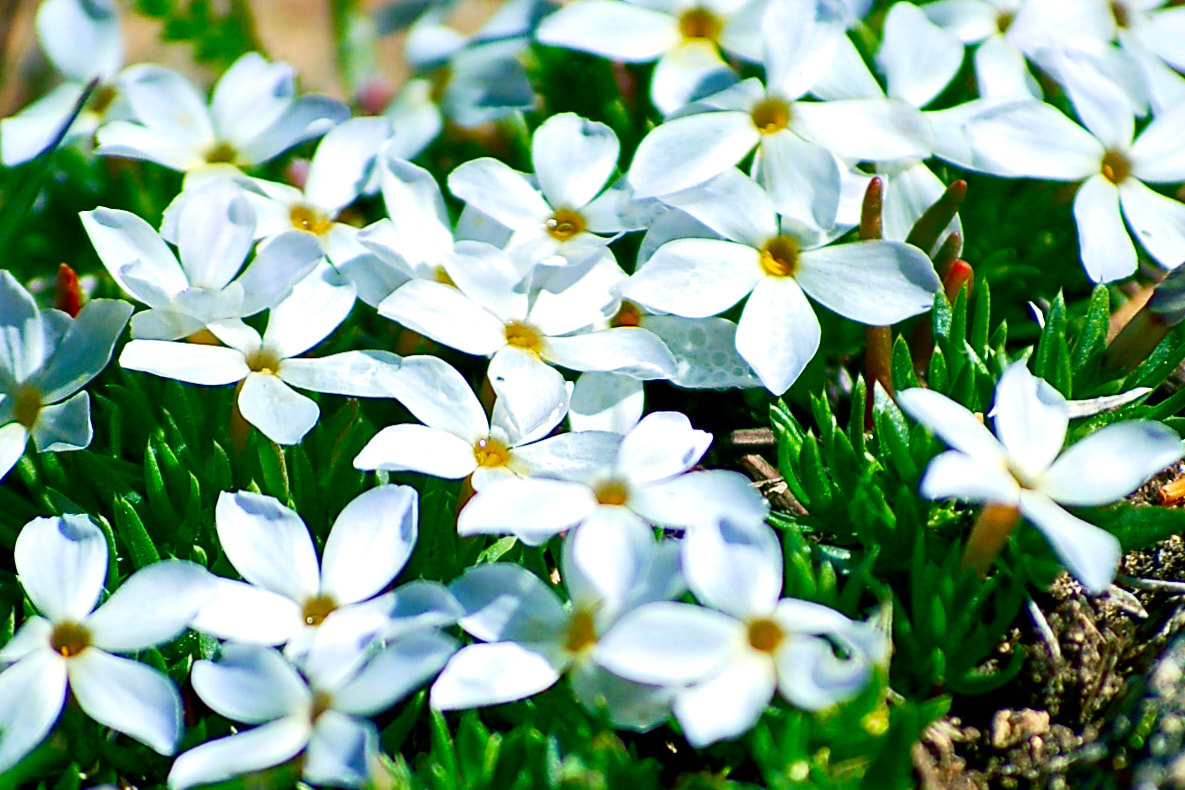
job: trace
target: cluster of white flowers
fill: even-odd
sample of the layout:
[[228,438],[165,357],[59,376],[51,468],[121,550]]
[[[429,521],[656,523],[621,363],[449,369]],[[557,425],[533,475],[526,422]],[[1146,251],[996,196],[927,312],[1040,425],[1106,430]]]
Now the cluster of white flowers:
[[[934,156],[983,173],[1083,182],[1074,204],[1085,268],[1098,281],[1131,274],[1138,258],[1119,211],[1153,260],[1170,267],[1185,261],[1185,205],[1145,185],[1185,181],[1185,153],[1173,130],[1185,117],[1185,9],[1085,0],[956,0],[891,6],[875,61],[884,89],[847,34],[862,12],[836,0],[572,1],[537,23],[530,4],[512,0],[479,35],[451,36],[433,11],[413,27],[416,63],[452,70],[442,110],[469,126],[501,114],[487,94],[530,40],[633,63],[656,61],[649,97],[663,116],[627,163],[611,127],[567,112],[546,118],[531,135],[531,174],[483,157],[452,169],[446,187],[463,208],[453,222],[436,178],[411,161],[441,129],[440,115],[423,116],[429,90],[414,82],[383,117],[351,119],[343,103],[296,94],[293,69],[248,53],[219,79],[209,103],[184,76],[148,63],[123,69],[118,19],[112,0],[45,0],[37,15],[42,44],[68,83],[0,126],[0,152],[6,165],[30,159],[47,146],[93,75],[111,88],[71,134],[97,140],[97,155],[136,158],[187,174],[158,231],[133,213],[105,208],[82,212],[82,224],[111,279],[145,308],[132,317],[120,366],[202,386],[236,385],[236,413],[276,444],[298,445],[319,421],[316,393],[397,400],[418,422],[384,426],[353,460],[355,468],[469,480],[475,493],[458,513],[459,535],[510,535],[529,547],[562,540],[562,561],[551,580],[507,561],[472,566],[448,586],[416,580],[387,591],[417,543],[417,495],[408,487],[382,484],[355,498],[336,519],[319,560],[308,526],[282,502],[253,492],[221,493],[214,516],[219,547],[241,582],[171,559],[131,574],[100,607],[111,535],[82,515],[32,521],[18,537],[15,564],[34,614],[0,653],[0,772],[17,762],[50,732],[70,691],[92,719],[171,755],[181,739],[181,701],[172,683],[146,665],[112,655],[163,643],[187,627],[224,641],[191,669],[192,687],[214,712],[251,727],[178,756],[168,779],[174,789],[217,781],[300,757],[306,781],[357,786],[370,777],[379,746],[372,718],[430,681],[434,709],[470,708],[526,698],[567,677],[580,704],[620,727],[646,731],[673,715],[695,747],[745,733],[775,696],[814,711],[855,697],[890,652],[882,630],[818,604],[782,597],[782,551],[762,498],[738,472],[697,469],[712,439],[678,412],[645,412],[643,381],[664,380],[685,388],[759,387],[785,394],[821,347],[815,303],[849,320],[884,327],[928,311],[942,285],[927,251],[904,239],[945,187],[926,163]],[[1058,508],[1115,501],[1182,453],[1175,433],[1152,422],[1111,426],[1060,455],[1069,419],[1065,401],[1019,363],[1003,374],[996,401],[996,436],[945,396],[919,389],[899,393],[902,407],[955,448],[930,464],[921,494],[1000,504],[1033,521],[1074,575],[1096,592],[1110,584],[1119,554],[1116,539]],[[93,300],[75,317],[39,308],[15,277],[0,271],[0,478],[20,460],[30,436],[40,452],[86,448],[92,433],[85,385],[105,367],[133,310],[127,301]],[[464,354],[488,358],[489,413],[469,380],[442,358],[371,348],[307,356],[360,309]],[[321,137],[301,187],[250,177],[245,170]],[[883,239],[837,242],[856,226],[871,171],[885,183]],[[980,100],[925,113],[961,67],[964,45],[973,45]],[[1031,66],[1064,88],[1085,129],[1042,100]],[[379,194],[388,216],[363,229],[341,219],[359,197]],[[641,233],[637,263],[617,260],[614,242]]]

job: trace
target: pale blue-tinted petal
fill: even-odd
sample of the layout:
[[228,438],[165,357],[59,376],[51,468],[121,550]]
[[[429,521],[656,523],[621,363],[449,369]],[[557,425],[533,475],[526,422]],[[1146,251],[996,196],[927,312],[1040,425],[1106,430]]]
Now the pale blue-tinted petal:
[[726,319],[713,317],[689,319],[678,316],[656,316],[644,316],[642,324],[661,338],[676,360],[677,369],[670,381],[682,387],[700,389],[748,388],[761,386],[760,381],[735,348],[736,324]]
[[36,650],[45,648],[49,645],[54,626],[48,619],[37,615],[32,615],[25,620],[12,637],[0,650],[0,665],[17,662]]
[[452,657],[433,685],[430,694],[430,704],[434,710],[454,710],[499,704],[529,697],[548,688],[558,680],[561,671],[550,658],[525,646],[510,641],[490,644],[475,644],[463,648]]
[[550,46],[563,47],[591,53],[622,62],[647,62],[655,59],[679,40],[677,22],[671,15],[647,8],[609,0],[581,0],[567,5],[544,19],[540,24],[536,34],[539,41]]
[[168,777],[169,788],[176,790],[223,781],[247,773],[259,771],[287,761],[304,749],[312,733],[312,726],[304,716],[289,716],[244,732],[206,742],[180,755],[175,761]]
[[[58,85],[40,98],[17,113],[0,120],[0,162],[6,167],[13,167],[28,162],[47,150],[69,118],[85,86],[79,83],[69,82]],[[88,132],[84,131],[81,115],[72,125],[64,144],[77,134],[93,134],[93,128]]]
[[318,560],[307,527],[297,514],[272,497],[245,491],[235,493],[223,492],[219,497],[215,514],[219,541],[230,562],[247,581],[300,602],[317,594],[320,587]]
[[1122,499],[1144,484],[1153,475],[1181,458],[1185,448],[1176,432],[1158,422],[1139,420],[1109,425],[1069,447],[1052,465],[1041,481],[1040,490],[1058,503],[1073,506],[1098,506]]
[[1120,192],[1113,183],[1099,173],[1082,183],[1074,201],[1073,210],[1078,233],[1081,258],[1088,275],[1096,282],[1107,282],[1128,276],[1136,270],[1137,255],[1120,212]]
[[711,112],[697,114],[669,121],[649,133],[640,144],[630,167],[628,178],[637,199],[667,195],[705,182],[735,165],[758,143],[761,135],[747,112]]
[[240,158],[244,164],[257,164],[268,160],[299,143],[323,134],[349,117],[349,109],[340,102],[325,96],[308,95],[292,102],[280,117],[263,132],[238,146]]
[[59,518],[37,518],[27,523],[16,538],[13,555],[18,575],[25,592],[38,610],[54,623],[67,620],[78,622],[90,613],[102,591],[108,568],[108,547],[102,531],[84,515],[67,515]]
[[395,379],[396,388],[392,394],[419,420],[430,428],[447,432],[469,444],[489,434],[489,423],[480,403],[466,379],[451,365],[438,357],[427,355],[417,355],[404,358],[402,366]]
[[552,206],[579,209],[591,201],[605,186],[616,167],[620,147],[615,134],[608,126],[582,118],[574,113],[562,113],[551,117],[536,130],[532,139],[532,163],[542,192]]
[[616,327],[593,332],[547,339],[542,354],[547,361],[573,370],[619,372],[645,380],[671,377],[675,371],[675,362],[669,351],[659,338],[648,330],[638,327]]
[[230,287],[239,289],[242,295],[240,316],[248,316],[273,307],[290,294],[296,284],[306,278],[322,258],[321,246],[313,235],[300,231],[292,230],[272,237],[259,245],[254,258]]
[[801,253],[794,277],[803,290],[815,300],[843,316],[872,325],[889,325],[930,309],[941,283],[928,256],[916,247],[901,242],[883,241],[863,241],[839,245],[833,245]]
[[965,132],[975,158],[975,169],[996,175],[1070,181],[1082,180],[1098,172],[1104,151],[1103,145],[1089,133],[1052,107],[1036,100],[1007,103],[987,110],[971,118],[965,126]]
[[112,121],[99,127],[96,133],[97,146],[95,153],[101,156],[112,156],[151,161],[168,168],[179,171],[194,171],[204,166],[204,145],[201,149],[190,146],[183,137],[172,136],[168,131],[160,131],[125,121]]
[[464,507],[458,517],[458,531],[461,535],[484,534],[513,534],[534,545],[578,524],[597,507],[596,499],[588,487],[577,483],[539,478],[524,479],[512,478],[486,486]]
[[611,465],[621,438],[621,433],[596,430],[577,430],[556,435],[535,443],[515,448],[509,466],[515,472],[521,475],[555,478],[583,482],[588,480]]
[[340,124],[328,132],[319,145],[311,162],[305,186],[305,195],[312,204],[333,215],[354,201],[366,185],[381,145],[392,136],[390,121],[382,116],[353,118]]
[[43,365],[48,351],[44,346],[45,337],[40,313],[32,297],[9,271],[0,271],[0,376],[6,381],[23,382]]
[[204,702],[218,713],[234,721],[252,724],[262,723],[304,711],[308,708],[312,696],[305,682],[291,664],[277,651],[261,647],[230,643],[222,647],[217,661],[202,660],[195,663],[192,672],[192,682],[195,690]]
[[609,518],[594,518],[571,533],[564,542],[561,576],[570,596],[573,608],[596,614],[599,626],[616,618],[628,601],[635,586],[639,584],[650,566],[655,547],[652,530],[625,508],[599,508],[597,515],[608,514]]
[[95,299],[85,305],[50,356],[38,383],[45,401],[51,404],[74,393],[102,371],[110,361],[114,346],[132,311],[131,304],[119,300]]
[[334,708],[359,716],[376,715],[402,700],[437,674],[459,647],[459,643],[451,637],[432,631],[422,631],[401,637],[392,642],[366,664],[362,670],[334,693]]
[[398,424],[382,429],[368,442],[354,459],[355,468],[365,470],[412,471],[448,479],[460,479],[473,473],[476,463],[473,445],[445,431],[413,424]]
[[456,196],[508,228],[517,229],[530,226],[535,227],[553,213],[540,193],[534,189],[522,174],[511,169],[501,161],[490,158],[482,158],[467,162],[453,170],[448,179],[449,190]]
[[911,3],[899,3],[891,7],[886,17],[881,47],[877,54],[877,63],[886,76],[889,96],[906,101],[916,107],[922,107],[934,98],[947,86],[963,62],[963,45],[955,36],[928,20],[924,12]]
[[919,493],[929,499],[946,499],[951,498],[974,503],[994,503],[1006,505],[1014,505],[1020,493],[1020,486],[999,458],[972,457],[957,450],[948,450],[932,459],[919,486]]
[[409,486],[383,485],[366,491],[348,503],[336,519],[324,546],[321,567],[321,592],[330,596],[340,603],[352,603],[371,597],[386,587],[403,568],[415,547],[418,531],[417,492]]
[[637,513],[656,525],[674,528],[690,528],[702,524],[708,524],[725,517],[738,524],[759,525],[768,513],[768,504],[757,490],[745,476],[729,470],[704,470],[680,476],[664,482],[640,487],[631,493],[629,505]]
[[152,340],[133,340],[124,347],[119,360],[120,365],[127,369],[144,371],[160,376],[196,384],[215,385],[234,383],[247,377],[251,372],[242,353],[235,349],[216,346]]
[[940,393],[919,388],[912,388],[898,392],[897,403],[905,413],[922,424],[953,448],[983,461],[995,461],[1002,467],[1006,466],[1004,448],[979,419],[963,406]]
[[662,685],[691,683],[709,676],[727,664],[740,648],[747,645],[746,629],[743,623],[723,613],[686,603],[656,602],[631,610],[598,641],[595,656],[600,663],[615,674],[640,682]]
[[92,642],[96,647],[115,652],[128,652],[154,646],[171,640],[184,631],[201,606],[215,593],[215,578],[200,565],[182,560],[167,559],[146,566],[124,580],[112,596],[84,621],[85,627],[91,632]]
[[216,290],[225,287],[236,274],[252,248],[255,231],[255,213],[239,187],[229,180],[219,179],[201,185],[184,204],[178,222],[178,245],[181,262],[191,285]]
[[465,613],[459,623],[467,632],[484,641],[544,642],[561,640],[567,618],[557,594],[535,575],[520,566],[510,563],[492,563],[471,568],[449,586]]
[[71,691],[82,709],[95,721],[137,739],[161,754],[170,755],[176,748],[182,732],[182,708],[180,696],[173,684],[162,672],[135,661],[112,655],[96,648],[89,648],[69,660],[68,669]]
[[237,403],[243,418],[257,428],[267,437],[278,444],[298,444],[315,425],[319,417],[319,409],[314,401],[292,389],[277,376],[264,373],[254,373],[247,376],[240,391]]
[[377,350],[354,350],[317,358],[289,358],[280,362],[278,376],[291,386],[318,392],[356,397],[393,397],[398,390],[397,381],[402,364],[401,358],[392,352]]
[[283,644],[299,633],[306,626],[302,606],[288,597],[264,588],[234,580],[219,578],[212,594],[191,621],[191,627],[196,631],[223,639],[252,644],[269,645]]
[[674,688],[643,684],[621,678],[592,662],[579,662],[571,668],[569,675],[572,691],[577,700],[591,715],[598,716],[605,715],[614,727],[645,733],[670,717],[671,700],[676,692]]
[[573,431],[605,431],[623,434],[629,431],[640,419],[644,408],[644,395],[642,382],[635,378],[616,373],[594,372],[584,372],[577,378],[567,418]]
[[270,64],[260,53],[250,52],[239,57],[223,74],[215,86],[211,100],[211,113],[221,139],[232,144],[244,142],[260,134],[283,114],[295,95],[295,71],[291,65],[280,63]]
[[267,329],[263,336],[264,344],[282,358],[292,357],[307,351],[328,336],[348,315],[355,301],[354,285],[324,264],[293,287],[291,293],[270,311]]
[[855,654],[845,660],[837,657],[829,640],[798,634],[789,634],[785,645],[775,653],[779,693],[798,708],[806,710],[821,710],[854,697],[867,683],[871,675],[871,665],[865,655]]
[[[1156,115],[1131,146],[1127,154],[1131,163],[1133,175],[1142,180],[1155,183],[1176,182],[1185,180],[1185,157],[1179,144],[1179,130],[1185,121],[1185,104],[1179,104],[1167,111]],[[1177,13],[1178,18],[1185,20],[1185,14]]]
[[214,131],[208,114],[205,100],[188,80],[179,73],[158,65],[143,63],[124,70],[119,86],[130,103],[135,120],[161,138],[169,140],[192,151],[204,153],[214,142]]
[[1124,216],[1142,246],[1161,265],[1168,268],[1174,268],[1185,261],[1185,204],[1178,200],[1155,192],[1137,180],[1130,178],[1119,187],[1119,196]]
[[491,313],[454,288],[435,282],[414,280],[402,286],[380,303],[378,310],[380,314],[438,342],[466,353],[485,356],[491,355],[506,344],[505,324]]
[[893,99],[857,99],[825,102],[795,102],[792,108],[791,130],[844,158],[875,161],[886,161],[904,158],[927,158],[931,151],[932,135],[929,126],[918,110],[902,101]]
[[[663,203],[676,207],[727,239],[753,247],[759,247],[778,233],[777,215],[770,195],[761,185],[735,168],[731,168],[701,184],[663,197]],[[684,232],[685,236],[703,235]]]
[[1040,531],[1066,569],[1076,579],[1092,594],[1102,593],[1113,581],[1121,554],[1121,545],[1113,534],[1069,514],[1042,492],[1024,490],[1021,495],[1020,508],[1025,517]]
[[712,435],[705,431],[694,429],[686,416],[678,412],[655,412],[642,419],[635,428],[622,439],[617,458],[617,468],[632,483],[656,482],[686,472],[699,462],[711,443]]
[[20,661],[0,672],[0,775],[8,771],[30,752],[49,734],[64,705],[67,690],[66,661],[49,649],[33,652]]
[[35,19],[39,42],[50,60],[68,79],[84,83],[96,77],[109,82],[123,62],[123,49],[119,16],[115,3],[110,0],[47,0],[38,9]]
[[304,759],[303,778],[312,784],[350,787],[362,785],[371,775],[372,764],[377,761],[378,749],[378,732],[371,722],[358,720],[329,709],[316,720]]
[[786,130],[764,136],[754,162],[756,178],[767,191],[779,214],[821,228],[830,228],[835,224],[839,206],[840,192],[840,172],[835,158],[825,147],[802,139]]
[[690,318],[708,317],[725,311],[751,291],[761,278],[758,251],[752,247],[728,241],[709,239],[681,239],[664,244],[651,257],[628,281],[622,291],[624,297],[650,308]]
[[89,393],[81,392],[61,403],[43,407],[40,412],[31,432],[35,445],[41,452],[56,452],[83,449],[89,445],[93,435],[90,417]]
[[703,525],[689,531],[683,540],[683,571],[689,587],[701,602],[743,620],[756,617],[769,617],[778,602],[782,588],[782,559],[780,545],[771,529],[764,525],[738,524],[724,521],[711,525]]
[[713,94],[736,82],[739,78],[723,60],[715,44],[701,39],[683,40],[666,51],[655,66],[651,79],[650,96],[655,107],[666,116],[672,115],[694,100]]
[[680,692],[675,696],[672,707],[688,741],[694,748],[702,748],[719,740],[739,736],[753,726],[771,700],[776,686],[776,675],[773,663],[768,656],[747,649],[706,680]]
[[776,395],[782,394],[790,387],[813,357],[819,344],[821,330],[813,309],[793,277],[762,277],[753,290],[739,320],[736,337],[737,350],[758,376],[766,388]]
[[975,72],[979,94],[982,98],[1023,99],[1040,99],[1041,88],[1030,72],[1023,54],[1009,43],[1004,35],[993,35],[977,48],[974,57]]
[[996,434],[1012,462],[1020,471],[1035,476],[1045,471],[1057,456],[1063,446],[1068,425],[1069,413],[1065,398],[1044,381],[1032,375],[1024,361],[1010,364],[998,381],[991,415]]
[[21,424],[14,422],[0,426],[0,481],[6,475],[23,455],[29,436],[28,430]]

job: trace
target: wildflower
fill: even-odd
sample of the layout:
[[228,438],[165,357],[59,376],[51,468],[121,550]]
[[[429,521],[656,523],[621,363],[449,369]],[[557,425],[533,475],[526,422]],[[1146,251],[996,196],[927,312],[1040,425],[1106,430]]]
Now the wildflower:
[[431,705],[440,711],[504,703],[537,693],[556,683],[561,675],[568,672],[577,700],[593,714],[603,708],[614,725],[646,731],[668,716],[670,692],[660,687],[626,681],[602,668],[596,658],[597,640],[624,614],[653,600],[668,600],[683,591],[677,542],[656,543],[647,529],[635,529],[627,522],[606,522],[596,531],[577,531],[565,539],[560,571],[571,599],[567,607],[550,587],[526,569],[510,563],[492,563],[469,569],[450,586],[466,613],[459,622],[466,631],[484,642],[462,648],[449,662],[431,688]]
[[928,309],[940,284],[929,258],[918,249],[900,242],[871,241],[825,246],[826,240],[789,218],[779,218],[766,192],[735,170],[713,181],[702,202],[681,204],[681,208],[726,237],[722,239],[684,238],[665,243],[640,267],[623,289],[624,297],[652,309],[696,319],[720,313],[748,295],[736,332],[736,348],[772,393],[783,394],[793,383],[819,347],[820,327],[806,294],[840,315],[871,325],[889,325]]
[[[326,540],[322,558],[319,562],[309,531],[299,515],[268,496],[247,492],[221,493],[214,513],[219,540],[229,562],[247,582],[221,580],[215,596],[202,608],[193,622],[194,629],[222,638],[264,645],[289,644],[289,652],[298,656],[307,651],[319,627],[344,613],[359,610],[392,615],[400,602],[421,602],[415,622],[428,625],[449,624],[455,616],[455,601],[437,585],[422,581],[403,586],[391,594],[379,595],[401,571],[412,553],[419,532],[416,492],[408,486],[385,485],[356,496],[339,514]],[[402,627],[415,625],[410,619]],[[410,616],[406,607],[399,612]]]
[[884,636],[872,625],[850,620],[839,612],[816,603],[780,597],[783,577],[781,546],[770,528],[763,524],[738,526],[725,521],[688,532],[683,541],[683,567],[689,588],[706,607],[674,602],[654,602],[626,614],[601,639],[596,654],[605,667],[627,679],[676,688],[672,708],[689,742],[696,748],[739,735],[753,726],[776,693],[803,710],[820,710],[852,698],[866,686],[874,665],[883,660],[887,648]]
[[86,304],[75,319],[57,310],[40,311],[34,300],[9,271],[0,271],[0,478],[4,477],[23,455],[30,436],[39,450],[49,452],[84,449],[92,440],[89,394],[79,391],[108,365],[116,342],[131,313],[131,304],[117,300],[94,300]]
[[642,419],[622,440],[614,459],[589,473],[557,473],[563,479],[529,478],[507,479],[490,484],[469,501],[458,517],[458,532],[463,535],[512,533],[527,544],[538,545],[558,533],[577,527],[595,532],[608,522],[625,523],[640,527],[647,523],[669,528],[691,528],[728,513],[742,523],[761,523],[767,512],[766,503],[741,474],[725,470],[690,471],[706,452],[712,435],[692,428],[686,416],[676,412],[655,412]]
[[259,53],[246,53],[225,72],[215,87],[209,107],[185,76],[160,66],[145,63],[125,70],[122,86],[136,120],[108,122],[98,131],[98,154],[147,160],[186,173],[217,166],[251,167],[269,160],[298,143],[319,136],[350,116],[344,104],[324,96],[296,97],[294,71],[287,64],[269,64]]
[[322,254],[318,245],[305,235],[294,231],[277,237],[248,264],[243,265],[253,246],[256,224],[255,213],[239,188],[223,179],[187,191],[185,203],[177,212],[173,228],[179,251],[179,260],[147,222],[126,211],[101,208],[81,213],[82,224],[106,269],[125,292],[151,307],[132,318],[132,332],[135,337],[156,340],[171,340],[197,333],[212,322],[246,317],[271,307],[291,292],[294,285],[312,271]]
[[1177,434],[1165,426],[1147,419],[1111,424],[1062,451],[1070,416],[1066,400],[1045,382],[1033,376],[1022,361],[1011,364],[999,379],[992,414],[995,436],[967,409],[937,392],[915,388],[897,393],[901,408],[953,447],[932,460],[921,483],[921,495],[931,499],[953,498],[989,505],[970,542],[964,562],[985,573],[1022,515],[1040,531],[1068,571],[1092,593],[1101,593],[1112,581],[1120,555],[1120,545],[1115,536],[1066,512],[1060,506],[1097,506],[1116,501],[1133,492],[1153,474],[1182,457],[1185,451]]
[[212,579],[202,567],[181,560],[160,560],[130,575],[108,599],[96,608],[108,570],[107,538],[86,516],[69,515],[58,518],[37,518],[26,524],[16,539],[14,558],[21,584],[39,614],[30,617],[0,652],[0,664],[10,664],[0,674],[0,774],[8,770],[45,738],[56,721],[70,692],[84,712],[100,724],[129,735],[162,754],[172,754],[182,734],[181,698],[170,680],[161,671],[113,654],[133,652],[167,642],[178,636],[212,589]]
[[207,742],[177,757],[170,772],[167,785],[174,790],[217,782],[283,763],[301,754],[302,777],[310,784],[353,787],[367,782],[378,755],[378,731],[367,718],[389,708],[438,672],[457,645],[451,637],[428,631],[408,635],[385,646],[374,646],[374,632],[366,628],[366,618],[349,618],[326,624],[304,659],[294,664],[276,651],[256,645],[224,644],[216,661],[198,660],[192,671],[193,688],[207,705],[229,719],[259,726]]

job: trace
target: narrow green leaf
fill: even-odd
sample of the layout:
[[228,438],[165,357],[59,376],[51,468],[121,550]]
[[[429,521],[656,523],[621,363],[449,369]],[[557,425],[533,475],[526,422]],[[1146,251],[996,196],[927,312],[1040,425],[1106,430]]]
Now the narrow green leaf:
[[134,508],[124,497],[116,496],[113,500],[113,517],[115,530],[128,548],[128,555],[133,567],[137,569],[147,566],[159,560],[160,556],[139,515]]
[[893,383],[897,391],[908,388],[918,386],[918,381],[913,366],[913,362],[909,348],[903,336],[899,334],[895,339],[893,347],[892,366]]

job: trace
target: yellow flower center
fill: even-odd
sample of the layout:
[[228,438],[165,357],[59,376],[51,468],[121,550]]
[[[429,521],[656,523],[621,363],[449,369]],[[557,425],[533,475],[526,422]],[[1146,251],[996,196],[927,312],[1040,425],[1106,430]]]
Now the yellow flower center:
[[999,33],[1006,33],[1014,20],[1015,14],[1009,11],[1002,11],[997,15],[996,22],[997,29]]
[[41,392],[36,386],[26,384],[18,386],[13,396],[13,419],[27,429],[31,430],[36,422],[42,407]]
[[281,361],[274,351],[266,348],[262,348],[247,359],[247,364],[251,371],[268,374],[275,375],[278,371]]
[[609,480],[597,486],[594,491],[598,504],[609,506],[624,506],[628,500],[629,496],[628,487],[622,481],[616,480]]
[[1127,28],[1130,24],[1130,16],[1127,8],[1122,2],[1110,2],[1110,9],[1116,25],[1121,28]]
[[1109,150],[1104,155],[1100,169],[1102,173],[1108,180],[1117,185],[1126,180],[1131,174],[1131,164],[1127,157],[1121,153]]
[[771,653],[775,651],[785,639],[785,634],[781,627],[773,620],[766,618],[758,618],[748,623],[748,640],[751,647],[760,652]]
[[538,353],[542,345],[541,337],[535,329],[525,324],[517,322],[512,322],[506,325],[505,334],[507,343],[511,346]]
[[768,241],[760,251],[760,264],[764,272],[768,275],[778,277],[788,277],[793,275],[797,267],[799,251],[798,242],[793,238],[782,234]]
[[619,309],[615,315],[610,321],[610,326],[615,328],[622,327],[636,327],[640,326],[642,313],[639,307],[628,301],[623,301]]
[[680,16],[679,23],[680,34],[685,41],[706,40],[713,42],[717,41],[724,25],[719,18],[709,10],[699,7],[695,7],[686,11]]
[[290,210],[290,222],[295,229],[309,232],[319,236],[325,233],[332,227],[332,221],[312,208],[302,205],[297,205]]
[[100,115],[106,111],[114,101],[118,95],[116,88],[110,85],[103,84],[98,86],[92,94],[89,100],[89,109],[93,112]]
[[565,642],[565,649],[571,653],[579,653],[593,646],[597,640],[594,618],[590,612],[583,610],[578,610],[573,612],[569,620]]
[[455,288],[456,284],[444,268],[443,266],[436,266],[433,273],[433,277],[436,282],[442,284]]
[[217,144],[206,153],[206,161],[210,164],[236,164],[238,161],[238,153],[232,146],[223,142]]
[[77,623],[67,621],[57,624],[50,635],[50,644],[52,649],[66,659],[78,655],[91,645],[91,635],[85,627]]
[[318,718],[332,707],[332,697],[328,692],[322,691],[317,691],[314,695],[310,715],[311,722],[315,723]]
[[479,466],[490,468],[506,466],[510,459],[510,450],[503,442],[491,437],[487,437],[478,440],[474,445],[473,449],[475,460]]
[[786,128],[790,122],[792,113],[789,103],[782,99],[774,97],[769,97],[756,104],[751,111],[751,118],[756,128],[763,134],[773,134]]
[[330,614],[338,608],[336,602],[332,597],[325,595],[319,595],[306,600],[302,610],[302,617],[307,626],[320,626]]
[[545,229],[550,236],[560,242],[566,242],[584,231],[586,227],[584,219],[578,212],[565,208],[559,208],[545,223]]

